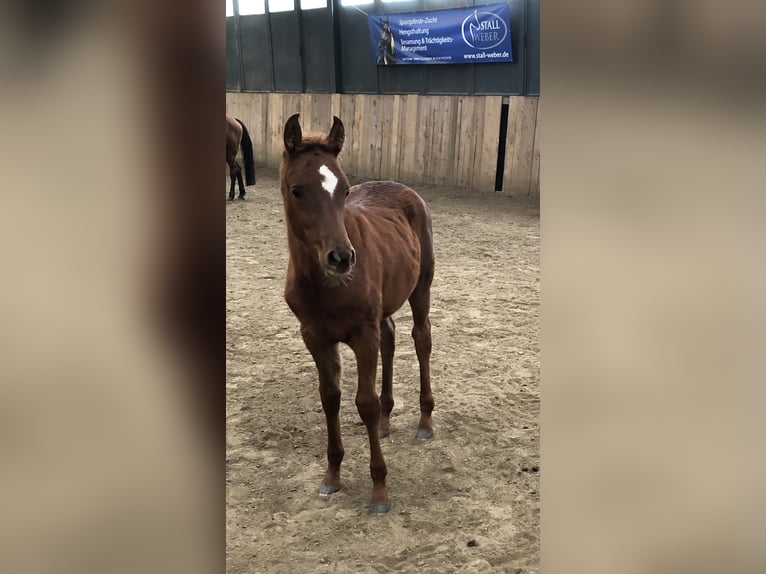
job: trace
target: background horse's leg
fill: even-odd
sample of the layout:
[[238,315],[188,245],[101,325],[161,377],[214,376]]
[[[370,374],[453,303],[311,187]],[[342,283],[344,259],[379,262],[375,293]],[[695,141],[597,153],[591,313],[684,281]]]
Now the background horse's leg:
[[245,185],[243,179],[241,167],[240,169],[238,165],[237,178],[237,179],[239,186],[239,191],[240,189],[239,197],[240,199],[244,199],[245,195]]
[[389,511],[388,495],[385,478],[387,470],[380,444],[379,425],[381,410],[380,401],[376,392],[377,357],[379,352],[380,332],[379,324],[374,324],[363,330],[348,343],[356,355],[358,372],[358,386],[355,401],[359,414],[367,429],[371,453],[370,468],[373,485],[371,500],[369,511],[373,513],[384,513]]
[[316,364],[319,376],[319,387],[321,400],[326,419],[328,443],[327,449],[328,467],[323,481],[320,486],[319,492],[321,496],[326,496],[340,489],[340,468],[344,453],[341,437],[339,414],[341,395],[340,381],[341,371],[341,363],[338,349],[338,345],[314,338],[303,332],[304,341]]
[[420,368],[420,405],[421,415],[417,430],[417,438],[423,440],[430,439],[433,435],[432,419],[431,414],[434,407],[434,402],[431,389],[430,372],[430,359],[432,347],[431,332],[431,326],[429,318],[430,302],[430,286],[433,274],[421,276],[419,282],[409,299],[413,315],[414,326],[412,332]]
[[229,195],[229,200],[234,200],[235,194],[236,169],[234,168],[230,168],[230,175],[231,183]]
[[379,434],[381,438],[387,437],[390,432],[390,414],[394,406],[394,401],[392,391],[393,365],[393,360],[395,348],[395,325],[393,320],[390,316],[383,319],[381,323],[381,331],[380,348],[382,367],[382,386],[380,398],[381,406],[381,417],[379,425]]

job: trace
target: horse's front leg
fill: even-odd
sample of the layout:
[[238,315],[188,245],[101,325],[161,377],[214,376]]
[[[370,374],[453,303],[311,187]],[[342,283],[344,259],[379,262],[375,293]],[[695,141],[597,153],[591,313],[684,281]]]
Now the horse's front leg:
[[319,388],[321,400],[326,419],[328,438],[327,454],[328,462],[327,471],[319,489],[320,496],[325,496],[340,490],[340,468],[344,455],[340,429],[339,413],[341,394],[340,382],[341,370],[341,364],[337,344],[312,336],[308,331],[302,331],[305,344],[312,355],[317,366],[319,378]]
[[370,468],[373,485],[371,500],[369,511],[373,513],[388,513],[389,507],[386,479],[387,470],[381,448],[379,433],[379,425],[381,414],[381,404],[375,388],[378,355],[380,343],[380,324],[376,322],[365,327],[348,343],[356,355],[358,370],[358,387],[355,401],[359,414],[367,429],[371,453]]

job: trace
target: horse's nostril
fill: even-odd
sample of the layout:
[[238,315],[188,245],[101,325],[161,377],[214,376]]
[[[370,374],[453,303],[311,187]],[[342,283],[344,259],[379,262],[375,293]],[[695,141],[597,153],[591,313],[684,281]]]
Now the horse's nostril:
[[341,249],[337,251],[333,250],[327,253],[326,258],[326,262],[327,266],[334,270],[344,272],[354,265],[356,258],[355,252],[353,250]]

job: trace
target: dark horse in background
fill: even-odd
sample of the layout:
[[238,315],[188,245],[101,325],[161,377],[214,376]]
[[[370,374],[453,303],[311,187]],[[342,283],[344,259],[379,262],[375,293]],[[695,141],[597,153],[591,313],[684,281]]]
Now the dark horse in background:
[[246,185],[254,185],[256,181],[255,178],[254,159],[252,142],[246,127],[243,122],[227,114],[226,117],[227,133],[226,138],[226,161],[229,167],[230,173],[231,183],[229,195],[229,200],[233,200],[235,196],[235,179],[239,185],[239,198],[244,200],[245,192],[245,185],[242,178],[241,167],[237,159],[237,151],[241,145],[243,153]]
[[[412,332],[420,368],[420,418],[415,436],[423,441],[432,438],[432,411],[434,406],[430,378],[431,328],[429,317],[430,289],[434,273],[434,256],[431,219],[426,203],[415,191],[397,182],[368,182],[351,188],[338,160],[344,141],[344,126],[337,116],[327,137],[304,137],[296,113],[286,122],[280,184],[286,217],[289,256],[285,300],[300,322],[302,337],[318,368],[319,390],[328,430],[328,466],[319,491],[324,497],[340,489],[340,467],[344,454],[340,431],[341,365],[338,343],[348,344],[357,360],[358,382],[355,404],[367,430],[371,453],[370,469],[373,485],[369,512],[386,513],[389,509],[386,481],[387,470],[379,438],[388,436],[393,405],[392,374],[395,339],[394,313],[409,299],[414,325]],[[375,391],[378,353],[382,362],[382,385],[380,398]]]

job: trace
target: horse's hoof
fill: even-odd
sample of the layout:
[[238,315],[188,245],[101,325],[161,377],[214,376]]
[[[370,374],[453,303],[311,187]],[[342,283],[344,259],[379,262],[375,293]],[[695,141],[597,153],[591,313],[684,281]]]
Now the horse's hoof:
[[390,506],[388,502],[379,502],[375,503],[371,503],[368,509],[370,514],[386,514],[390,510]]
[[390,434],[390,430],[386,429],[386,430],[381,429],[380,431],[379,429],[379,438],[385,438],[389,436]]
[[319,491],[319,495],[323,497],[327,497],[327,496],[340,490],[340,485],[327,485],[323,483],[320,486]]
[[433,436],[433,431],[429,429],[418,428],[416,435],[416,438],[423,441],[431,439]]

